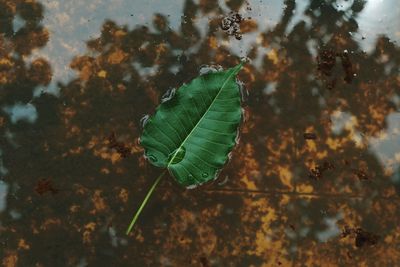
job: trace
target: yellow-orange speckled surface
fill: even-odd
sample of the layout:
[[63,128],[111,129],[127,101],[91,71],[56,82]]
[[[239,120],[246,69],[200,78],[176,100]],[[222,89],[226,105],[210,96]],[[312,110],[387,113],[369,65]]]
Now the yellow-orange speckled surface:
[[[396,0],[267,1],[263,0],[109,0],[0,0],[0,264],[6,267],[163,266],[240,266],[400,266],[400,8]],[[137,140],[141,133],[140,118],[154,111],[164,93],[196,77],[202,65],[234,66],[245,55],[250,59],[238,76],[248,93],[244,95],[245,120],[241,127],[240,141],[216,182],[191,190],[180,188],[169,175],[163,179],[128,237],[124,233],[135,211],[161,170],[150,165],[143,157],[143,151]]]

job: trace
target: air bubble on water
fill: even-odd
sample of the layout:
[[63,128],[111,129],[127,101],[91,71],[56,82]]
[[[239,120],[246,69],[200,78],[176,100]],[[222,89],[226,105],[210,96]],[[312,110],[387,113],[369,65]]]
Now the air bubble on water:
[[247,57],[248,56],[244,56],[240,58],[240,61],[244,63],[250,63],[251,62],[251,58]]
[[220,169],[216,171],[213,179],[215,181],[218,177],[221,171],[221,169]]
[[237,79],[236,80],[237,85],[238,83],[241,99],[242,104],[245,104],[246,105],[248,101],[249,93],[247,89],[245,87],[244,83],[241,81]]
[[229,152],[228,155],[228,160],[229,162],[232,158],[232,152]]
[[227,183],[229,179],[229,177],[227,174],[224,179],[225,180],[223,180],[217,184],[219,185],[220,186],[221,186]]
[[240,133],[238,130],[235,138],[235,142],[237,146],[238,145],[240,141]]
[[223,71],[223,70],[222,66],[218,65],[202,65],[199,70],[199,75],[204,75],[210,73],[214,73],[218,72]]
[[144,115],[140,120],[140,124],[142,128],[144,128],[148,121],[150,117],[150,115],[146,114],[148,115]]
[[164,103],[170,100],[175,96],[176,90],[177,89],[173,88],[168,90],[167,91],[162,97],[161,100],[162,103]]
[[241,115],[243,123],[247,122],[246,121],[246,110],[243,108],[241,108]]
[[194,184],[187,186],[186,189],[195,189],[198,185],[197,184]]

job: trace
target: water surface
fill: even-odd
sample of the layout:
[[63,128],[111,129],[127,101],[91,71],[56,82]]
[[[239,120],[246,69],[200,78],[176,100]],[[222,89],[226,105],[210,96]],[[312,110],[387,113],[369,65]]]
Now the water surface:
[[[76,1],[0,0],[0,257],[4,266],[327,266],[395,266],[400,264],[400,74],[400,7],[395,0],[342,0],[310,1],[222,0]],[[243,56],[250,60],[238,76],[249,93],[244,104],[246,121],[241,126],[240,142],[216,182],[191,190],[180,188],[170,176],[163,180],[142,214],[133,232],[128,237],[124,233],[134,212],[161,170],[147,163],[137,140],[141,133],[140,119],[155,110],[165,92],[193,79],[203,65],[235,66]],[[242,16],[233,30],[221,26],[222,20],[234,14]]]

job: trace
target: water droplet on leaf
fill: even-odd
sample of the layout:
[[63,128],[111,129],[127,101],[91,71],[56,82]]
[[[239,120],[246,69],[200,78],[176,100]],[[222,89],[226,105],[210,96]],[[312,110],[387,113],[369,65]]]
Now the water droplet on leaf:
[[186,152],[186,148],[184,147],[179,147],[179,148],[175,150],[171,153],[170,153],[168,158],[169,164],[176,164],[182,161],[184,157]]
[[239,144],[240,140],[240,133],[241,132],[237,131],[237,136],[236,134],[235,141],[236,145]]
[[241,97],[241,101],[243,105],[247,106],[248,99],[249,97],[249,93],[247,89],[245,87],[243,82],[237,79],[236,78],[236,83],[238,84],[240,92]]
[[203,178],[207,178],[208,177],[208,173],[207,172],[203,172],[202,175]]

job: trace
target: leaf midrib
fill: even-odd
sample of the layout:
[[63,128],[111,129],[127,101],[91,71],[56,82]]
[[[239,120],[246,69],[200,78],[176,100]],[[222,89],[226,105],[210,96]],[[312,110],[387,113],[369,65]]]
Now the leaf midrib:
[[169,167],[175,158],[177,154],[191,135],[196,128],[197,130],[197,128],[200,123],[205,117],[208,112],[213,105],[215,101],[218,97],[222,91],[224,87],[231,78],[233,74],[237,71],[237,68],[241,69],[240,68],[242,67],[242,63],[240,63],[239,66],[232,68],[231,74],[230,72],[227,79],[226,79],[216,95],[207,109],[200,118],[196,124],[192,129],[188,135],[186,137],[175,151],[175,153],[168,163],[167,166],[168,169]]

